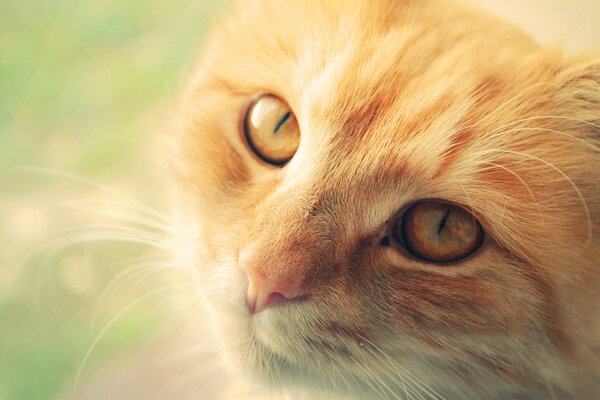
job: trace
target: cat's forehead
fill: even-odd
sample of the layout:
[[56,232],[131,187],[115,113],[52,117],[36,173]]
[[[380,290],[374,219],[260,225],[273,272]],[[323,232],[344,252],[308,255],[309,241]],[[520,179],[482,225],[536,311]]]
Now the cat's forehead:
[[[410,48],[411,35],[394,32],[364,40],[356,39],[345,44],[336,51],[323,54],[320,68],[312,68],[318,57],[301,57],[292,75],[294,79],[288,90],[309,147],[322,150],[335,149],[336,154],[343,153],[346,159],[353,154],[366,153],[382,154],[386,147],[398,157],[398,165],[409,150],[420,152],[415,148],[411,148],[411,142],[416,146],[415,137],[422,136],[418,141],[428,149],[420,155],[422,161],[433,168],[454,132],[468,123],[469,111],[475,102],[471,95],[485,78],[473,73],[472,69],[456,66],[460,55],[453,51],[439,54],[425,54],[430,50]],[[422,58],[428,58],[427,62],[415,60],[420,52]],[[313,54],[314,49],[309,48],[304,50]],[[432,156],[430,160],[422,160],[427,156]],[[431,139],[423,141],[424,136]]]
[[[486,18],[459,8],[448,9],[441,1],[401,2],[384,0],[347,2],[305,1],[301,2],[259,0],[239,3],[238,11],[225,28],[217,33],[205,61],[210,73],[239,92],[249,95],[273,92],[288,102],[299,120],[306,145],[319,152],[312,152],[313,156],[321,155],[326,149],[334,147],[339,155],[346,148],[350,154],[376,149],[379,154],[393,141],[396,153],[416,153],[434,172],[458,128],[473,122],[472,108],[482,87],[488,85],[498,105],[504,100],[500,95],[505,65],[522,63],[523,55],[532,49],[530,41],[518,31],[501,24],[489,24]],[[421,135],[418,145],[424,149],[411,148],[410,139]],[[509,44],[512,37],[519,39],[518,44]],[[408,146],[398,146],[406,141]]]
[[[473,145],[488,132],[526,115],[530,111],[514,100],[524,93],[530,98],[536,98],[533,89],[550,80],[560,66],[557,59],[543,52],[525,35],[516,28],[466,8],[451,7],[443,0],[430,0],[401,2],[389,0],[343,2],[310,0],[299,2],[284,0],[257,0],[239,3],[236,11],[210,39],[198,72],[199,82],[197,96],[213,92],[238,99],[237,105],[264,93],[272,93],[286,101],[298,119],[301,133],[300,147],[286,170],[293,176],[306,176],[314,182],[322,182],[321,177],[343,171],[353,171],[365,180],[386,174],[389,181],[410,174],[427,183],[442,175],[458,171],[452,179],[468,179],[480,162],[474,159],[486,153],[472,153]],[[232,114],[244,112],[232,106],[225,110]],[[494,146],[502,146],[501,138],[496,138]],[[348,182],[347,176],[340,176],[340,182]]]

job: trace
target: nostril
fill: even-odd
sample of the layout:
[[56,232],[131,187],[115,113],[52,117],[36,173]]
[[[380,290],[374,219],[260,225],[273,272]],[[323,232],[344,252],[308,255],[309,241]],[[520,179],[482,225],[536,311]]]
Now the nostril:
[[265,302],[265,308],[275,306],[284,302],[289,299],[286,296],[281,293],[277,292],[273,292],[269,294],[268,294],[266,299]]
[[268,308],[271,308],[284,303],[299,300],[305,297],[304,295],[286,294],[275,292],[266,293],[258,291],[254,293],[251,289],[248,293],[247,302],[250,313],[259,313]]
[[286,302],[298,300],[302,297],[303,293],[301,289],[301,275],[295,275],[289,272],[275,271],[265,271],[264,267],[265,263],[260,261],[251,250],[246,249],[240,252],[238,263],[241,269],[245,272],[248,279],[247,300],[248,309],[252,313],[258,313],[268,308],[276,306]]

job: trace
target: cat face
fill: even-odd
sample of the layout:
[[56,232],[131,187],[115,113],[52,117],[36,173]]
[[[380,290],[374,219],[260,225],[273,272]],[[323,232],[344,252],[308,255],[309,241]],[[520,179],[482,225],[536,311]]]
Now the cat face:
[[303,383],[363,398],[405,393],[433,398],[452,395],[469,398],[567,392],[599,371],[585,355],[594,344],[599,252],[600,164],[597,147],[600,127],[600,63],[563,59],[557,52],[542,50],[511,26],[454,5],[435,1],[412,2],[266,1],[243,2],[211,37],[185,98],[174,166],[181,194],[177,222],[179,258],[199,272],[198,291],[208,310],[216,335],[231,365],[274,384]]

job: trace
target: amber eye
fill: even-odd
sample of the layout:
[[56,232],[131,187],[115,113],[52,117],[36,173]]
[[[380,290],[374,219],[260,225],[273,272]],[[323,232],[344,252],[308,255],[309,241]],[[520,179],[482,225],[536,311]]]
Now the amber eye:
[[267,94],[259,97],[251,104],[246,114],[244,126],[247,143],[255,154],[264,161],[275,166],[283,166],[293,157],[299,145],[300,135],[299,127],[296,119],[289,106],[279,98],[273,95]]
[[410,254],[425,261],[436,263],[447,263],[456,262],[474,253],[482,245],[484,234],[483,230],[477,219],[463,208],[453,204],[432,200],[418,202],[409,207],[395,223],[392,235],[397,242],[403,245]]

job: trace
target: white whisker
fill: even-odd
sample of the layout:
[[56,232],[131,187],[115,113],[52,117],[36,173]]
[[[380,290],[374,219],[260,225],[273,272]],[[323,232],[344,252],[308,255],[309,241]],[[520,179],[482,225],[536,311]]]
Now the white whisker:
[[352,360],[358,368],[362,370],[365,375],[365,379],[363,379],[364,382],[376,392],[381,394],[381,395],[385,396],[386,400],[391,400],[384,389],[379,384],[375,378],[375,376],[370,373],[357,361],[353,359]]
[[15,171],[22,172],[36,173],[63,178],[84,184],[102,191],[115,197],[123,201],[133,207],[167,224],[170,223],[169,219],[145,204],[134,200],[116,191],[82,176],[77,175],[67,172],[44,167],[32,166],[22,166],[14,169]]
[[[542,214],[539,205],[539,203],[533,191],[527,182],[519,175],[513,171],[509,168],[499,164],[492,162],[486,162],[488,164],[501,169],[507,172],[512,175],[524,186],[532,200],[536,206],[538,215],[541,220]],[[503,208],[503,215],[505,211],[506,202]]]
[[[362,339],[370,345],[368,349],[375,357],[375,353],[373,353],[372,349],[376,350],[382,354],[388,362],[389,365],[393,367],[398,375],[399,376],[403,374],[408,378],[412,378],[415,384],[416,384],[430,396],[440,400],[445,400],[445,398],[434,390],[430,388],[423,382],[417,378],[407,370],[401,366],[396,362],[386,353],[378,346],[370,340],[365,338],[361,336]],[[381,361],[385,361],[384,360],[378,357]],[[401,371],[398,370],[401,369]]]
[[185,271],[189,273],[194,273],[190,269],[166,264],[162,262],[148,262],[135,265],[126,270],[127,274],[120,274],[112,280],[110,284],[101,294],[92,311],[90,321],[90,326],[94,325],[102,308],[106,306],[109,298],[125,287],[128,287],[129,291],[134,292],[141,282],[150,276],[159,273],[169,270]]
[[113,325],[124,315],[131,309],[141,302],[158,294],[166,292],[175,289],[180,289],[186,287],[190,287],[197,286],[193,283],[190,282],[184,283],[175,284],[152,291],[138,298],[125,307],[110,320],[99,333],[93,341],[88,350],[84,356],[76,374],[73,386],[73,393],[76,393],[79,382],[84,368],[95,347]]
[[170,249],[165,239],[159,235],[140,229],[132,227],[109,224],[89,224],[87,225],[82,225],[60,232],[53,238],[48,240],[45,245],[49,254],[53,256],[59,253],[66,248],[77,244],[95,242],[120,242],[135,243],[150,246],[150,247],[169,252]]
[[169,225],[161,222],[152,217],[149,217],[143,214],[136,216],[137,209],[129,207],[123,208],[116,204],[106,201],[87,199],[81,200],[73,200],[60,203],[60,204],[77,210],[86,211],[97,216],[109,218],[119,222],[125,222],[143,226],[161,231],[167,233],[171,233],[175,230]]
[[540,162],[549,167],[561,175],[572,187],[580,201],[586,217],[587,231],[587,238],[588,236],[586,247],[591,246],[593,230],[590,212],[586,201],[580,190],[570,177],[562,170],[553,164],[539,157],[526,153],[511,150],[493,149],[489,149],[487,150],[482,150],[482,153],[503,153],[516,155],[532,159]]
[[485,116],[479,120],[479,123],[490,119],[501,113],[505,109],[511,105],[520,98],[525,95],[531,90],[545,87],[552,86],[552,84],[547,82],[540,82],[542,83],[537,83],[529,86],[510,98],[505,101],[493,110],[493,112]]
[[568,138],[578,142],[596,152],[600,152],[600,148],[586,141],[571,134],[561,131],[554,129],[538,127],[518,127],[520,128],[515,128],[498,132],[490,136],[486,136],[478,145],[482,145],[500,136],[513,133],[525,132],[542,133],[552,133],[562,135]]
[[123,281],[127,281],[131,275],[135,275],[139,270],[143,270],[147,266],[151,267],[155,265],[162,265],[160,259],[155,255],[150,256],[144,255],[145,256],[138,257],[120,262],[114,265],[111,269],[123,266],[125,268],[115,276],[111,280],[105,287],[99,296],[93,309],[91,320],[94,321],[97,313],[97,309],[106,302],[106,299],[112,294],[113,290],[116,292]]

